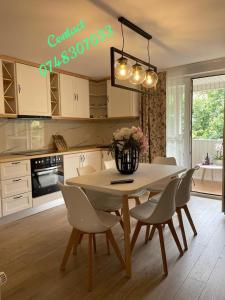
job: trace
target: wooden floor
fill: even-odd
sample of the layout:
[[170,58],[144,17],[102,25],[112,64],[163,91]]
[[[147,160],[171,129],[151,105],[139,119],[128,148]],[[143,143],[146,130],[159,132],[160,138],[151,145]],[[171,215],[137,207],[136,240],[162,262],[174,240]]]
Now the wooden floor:
[[[167,227],[164,232],[169,270],[169,274],[167,278],[162,277],[162,264],[158,238],[156,233],[153,240],[144,246],[144,229],[138,240],[133,255],[133,278],[128,280],[113,252],[110,256],[106,254],[105,237],[97,236],[97,253],[94,264],[94,292],[88,293],[86,288],[87,260],[87,239],[85,239],[78,251],[78,255],[70,258],[67,269],[64,274],[59,271],[59,266],[71,229],[66,220],[66,211],[64,206],[60,206],[16,222],[0,226],[0,271],[6,271],[8,278],[8,283],[3,290],[3,300],[25,300],[29,299],[52,300],[101,300],[135,300],[156,300],[160,299],[191,300],[197,299],[204,300],[225,300],[225,217],[221,212],[221,202],[216,200],[193,197],[190,203],[190,210],[198,231],[198,237],[193,237],[190,227],[186,224],[189,249],[182,258],[178,258],[178,251]],[[113,230],[122,250],[123,238],[121,227],[118,226]],[[174,218],[177,230],[180,236],[176,218]],[[133,220],[132,224],[133,228],[135,224]]]
[[192,190],[198,192],[210,194],[219,195],[221,196],[222,194],[222,182],[211,181],[207,180],[202,181],[198,179],[196,179],[194,180],[195,184],[192,184]]

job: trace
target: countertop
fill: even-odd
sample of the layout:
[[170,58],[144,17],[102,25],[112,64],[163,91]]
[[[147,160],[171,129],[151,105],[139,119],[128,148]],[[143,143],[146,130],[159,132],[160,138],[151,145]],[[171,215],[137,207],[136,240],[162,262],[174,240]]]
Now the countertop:
[[39,154],[32,155],[20,154],[4,154],[0,155],[0,163],[10,162],[12,161],[29,160],[35,158],[58,155],[62,155],[69,154],[84,152],[97,151],[105,150],[107,151],[108,146],[102,146],[92,145],[90,146],[76,147],[72,148],[65,152],[57,152],[57,150],[49,150],[49,153]]

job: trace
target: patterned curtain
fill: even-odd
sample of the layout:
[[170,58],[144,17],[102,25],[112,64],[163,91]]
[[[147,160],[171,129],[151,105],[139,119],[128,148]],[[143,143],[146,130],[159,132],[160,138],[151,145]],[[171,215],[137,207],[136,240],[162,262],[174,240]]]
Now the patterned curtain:
[[166,156],[166,72],[161,72],[157,74],[159,78],[156,89],[151,91],[150,95],[141,94],[140,105],[140,126],[144,133],[148,136],[149,142],[150,148],[149,146],[149,151],[146,155],[142,157],[142,162],[151,162],[155,156]]

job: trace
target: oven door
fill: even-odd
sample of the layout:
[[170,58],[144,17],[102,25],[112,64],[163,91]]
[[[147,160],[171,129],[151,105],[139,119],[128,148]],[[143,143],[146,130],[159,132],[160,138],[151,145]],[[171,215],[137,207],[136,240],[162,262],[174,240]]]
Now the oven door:
[[59,190],[59,188],[57,184],[57,182],[62,182],[62,184],[64,180],[63,167],[61,166],[56,166],[47,168],[40,169],[36,169],[32,171],[32,195],[34,198],[40,196],[55,192]]

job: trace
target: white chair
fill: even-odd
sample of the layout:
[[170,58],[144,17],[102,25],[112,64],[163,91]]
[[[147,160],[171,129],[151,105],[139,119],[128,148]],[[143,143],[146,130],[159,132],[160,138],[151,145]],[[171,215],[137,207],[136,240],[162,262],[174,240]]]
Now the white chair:
[[[192,229],[195,236],[197,235],[197,232],[191,216],[187,205],[190,199],[192,178],[194,172],[199,169],[199,166],[194,167],[196,168],[192,168],[187,171],[182,175],[180,183],[178,187],[177,192],[175,198],[176,210],[178,218],[180,229],[181,227],[182,239],[183,237],[184,250],[188,250],[187,242],[186,237],[183,221],[182,214],[182,209],[183,209],[191,226]],[[156,204],[159,202],[160,194],[159,194],[150,198],[151,203]],[[149,239],[152,239],[155,229],[152,229]]]
[[155,204],[148,201],[130,210],[130,215],[138,220],[132,239],[131,244],[131,249],[133,250],[135,244],[141,228],[143,225],[147,226],[151,225],[158,230],[160,242],[163,264],[164,272],[166,276],[168,273],[167,261],[166,256],[162,226],[164,224],[168,224],[169,227],[177,246],[181,256],[183,255],[183,251],[181,246],[173,224],[172,218],[174,214],[176,209],[175,202],[175,198],[177,187],[180,181],[180,178],[175,178],[169,183],[162,193],[159,200],[158,204]]
[[[113,196],[109,194],[105,193],[102,193],[94,191],[88,190],[86,188],[85,192],[91,203],[95,209],[104,211],[109,213],[114,212],[117,216],[121,217],[119,210],[122,209],[122,201],[121,197]],[[95,168],[89,165],[87,165],[87,166],[79,168],[77,168],[78,175],[81,176],[88,175],[96,172]],[[123,229],[123,223],[120,219],[120,223]]]
[[[137,205],[141,204],[140,200],[141,199],[139,198],[145,194],[147,190],[143,190],[143,191],[138,192],[129,196],[129,199],[135,199],[136,205]],[[116,169],[116,165],[115,160],[110,160],[108,161],[104,161],[105,170],[106,169]]]
[[[150,196],[152,194],[156,194],[163,191],[164,189],[168,184],[171,180],[173,178],[168,178],[170,179],[164,179],[157,182],[151,185],[148,189],[148,191],[150,192]],[[177,165],[175,157],[158,157],[160,156],[153,158],[152,164],[173,165]]]
[[93,239],[93,234],[102,233],[106,234],[107,238],[110,242],[115,252],[123,267],[124,267],[124,261],[120,252],[119,248],[113,235],[111,229],[114,226],[119,222],[119,217],[110,214],[102,211],[98,211],[94,209],[89,200],[87,196],[81,188],[73,186],[69,186],[58,183],[63,195],[67,210],[68,221],[73,228],[67,246],[61,265],[60,269],[65,271],[66,264],[71,253],[73,246],[76,250],[76,248],[82,235],[87,234],[88,236],[88,290],[90,291],[92,288],[92,257],[93,253],[92,249]]

